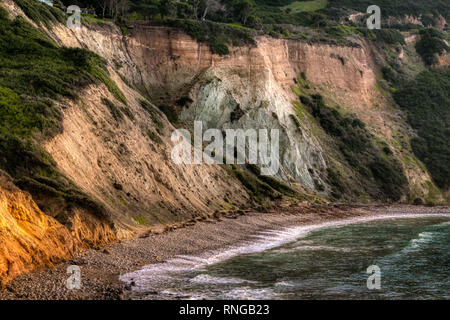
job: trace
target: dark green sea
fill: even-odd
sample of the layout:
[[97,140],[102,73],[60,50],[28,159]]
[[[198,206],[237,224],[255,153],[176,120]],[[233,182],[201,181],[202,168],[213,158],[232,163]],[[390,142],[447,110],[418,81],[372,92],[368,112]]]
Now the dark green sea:
[[[418,217],[409,215],[399,217],[370,220],[353,220],[267,232],[259,235],[253,242],[219,253],[210,253],[203,257],[179,257],[163,264],[149,266],[138,271],[122,276],[122,280],[135,283],[131,297],[137,299],[331,299],[450,299],[450,214]],[[367,268],[374,265],[380,268],[380,289],[368,289],[367,282],[369,276]]]

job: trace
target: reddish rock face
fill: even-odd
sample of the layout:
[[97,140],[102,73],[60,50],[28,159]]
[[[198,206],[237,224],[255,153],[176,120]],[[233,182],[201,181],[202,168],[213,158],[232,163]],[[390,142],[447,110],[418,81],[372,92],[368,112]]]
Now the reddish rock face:
[[54,219],[44,214],[38,207],[29,194],[21,191],[12,183],[11,178],[2,171],[0,171],[0,283],[4,284],[18,275],[22,273],[31,271],[43,266],[51,266],[56,263],[69,258],[73,255],[75,248],[75,244],[68,230],[62,225]]

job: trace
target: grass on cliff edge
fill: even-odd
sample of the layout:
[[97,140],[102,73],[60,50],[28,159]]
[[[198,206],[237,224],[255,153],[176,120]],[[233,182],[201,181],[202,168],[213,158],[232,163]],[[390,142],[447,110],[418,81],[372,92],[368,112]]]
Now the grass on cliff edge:
[[[376,4],[381,8],[383,17],[387,17],[391,16],[396,17],[402,17],[412,15],[422,18],[428,14],[433,13],[439,13],[448,19],[450,16],[450,3],[446,0],[432,0],[434,1],[426,0],[379,0],[375,1],[371,0],[328,0],[328,8],[352,9],[361,12],[365,12],[370,5]],[[342,13],[346,13],[345,9]]]
[[37,24],[41,24],[50,29],[52,23],[60,23],[65,24],[66,20],[65,13],[55,7],[52,7],[37,0],[13,0],[31,20]]
[[302,12],[307,11],[316,11],[322,9],[326,7],[328,1],[326,0],[313,0],[309,1],[296,1],[282,8],[284,9],[288,9],[290,13]]
[[[107,88],[116,88],[105,72],[105,62],[97,55],[84,49],[59,47],[44,33],[36,29],[19,16],[10,21],[7,12],[0,7],[0,168],[6,171],[15,178],[17,184],[31,193],[45,194],[61,202],[61,207],[71,203],[84,204],[100,212],[101,208],[80,191],[57,170],[53,160],[37,143],[53,136],[61,131],[61,114],[53,101],[63,98],[75,99],[80,89],[90,84],[107,81]],[[117,96],[120,89],[113,92]]]

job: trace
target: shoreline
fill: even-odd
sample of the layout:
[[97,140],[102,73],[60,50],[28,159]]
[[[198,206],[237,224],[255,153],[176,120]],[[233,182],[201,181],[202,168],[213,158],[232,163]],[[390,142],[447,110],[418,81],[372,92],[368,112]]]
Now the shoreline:
[[[414,214],[450,213],[450,206],[429,207],[404,205],[319,205],[317,206],[301,206],[278,208],[262,213],[253,212],[245,213],[232,213],[213,220],[200,221],[182,228],[160,234],[150,234],[144,237],[122,241],[98,250],[89,249],[77,253],[73,259],[54,267],[19,276],[0,290],[0,299],[29,299],[33,300],[74,299],[100,300],[107,299],[126,299],[133,286],[119,280],[120,276],[140,269],[145,266],[165,262],[179,255],[198,256],[206,252],[217,252],[227,250],[249,241],[253,241],[260,232],[343,220],[350,218],[377,216],[407,213]],[[76,265],[80,267],[82,288],[78,290],[69,290],[64,286],[69,275],[66,268],[71,265]]]

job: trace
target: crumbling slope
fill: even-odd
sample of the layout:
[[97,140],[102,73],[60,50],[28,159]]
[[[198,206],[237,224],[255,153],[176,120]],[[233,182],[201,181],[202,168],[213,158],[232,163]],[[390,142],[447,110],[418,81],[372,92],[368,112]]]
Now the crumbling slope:
[[75,244],[68,230],[61,224],[54,219],[44,214],[35,203],[30,195],[18,189],[12,182],[11,178],[4,172],[0,171],[0,282],[2,284],[21,273],[31,271],[44,266],[50,266],[62,260],[70,258],[74,252],[75,248]]

